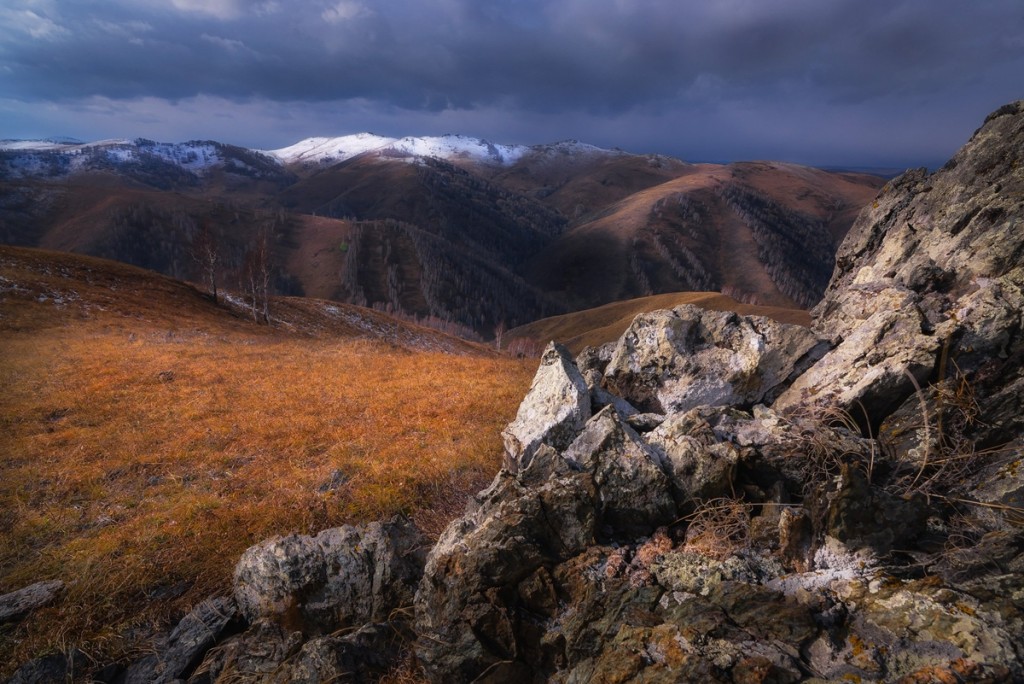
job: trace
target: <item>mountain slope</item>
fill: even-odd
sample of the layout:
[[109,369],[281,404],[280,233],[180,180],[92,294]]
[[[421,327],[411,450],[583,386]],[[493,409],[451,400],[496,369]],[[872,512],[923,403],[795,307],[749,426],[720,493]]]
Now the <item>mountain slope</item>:
[[385,342],[410,349],[440,351],[448,353],[491,355],[489,349],[428,328],[420,327],[362,307],[310,298],[272,297],[270,325],[256,325],[242,297],[225,292],[219,303],[193,285],[118,262],[60,252],[0,246],[0,334],[33,332],[81,323],[108,332],[112,329],[143,331],[157,329],[201,337],[232,335],[300,337],[357,338]]
[[831,260],[839,241],[858,211],[877,192],[882,180],[868,176],[830,173],[794,165],[758,162],[726,165],[691,165],[679,177],[634,193],[610,205],[595,218],[578,222],[530,264],[528,273],[543,289],[560,293],[571,309],[592,306],[606,302],[669,291],[720,291],[747,302],[803,309],[820,299],[831,272]]

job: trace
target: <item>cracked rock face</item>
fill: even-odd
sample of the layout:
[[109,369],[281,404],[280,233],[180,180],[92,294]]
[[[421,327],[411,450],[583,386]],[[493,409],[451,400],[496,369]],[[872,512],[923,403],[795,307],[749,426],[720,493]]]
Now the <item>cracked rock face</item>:
[[410,523],[394,520],[386,523],[376,522],[363,527],[346,526],[328,529],[314,536],[296,535],[268,540],[247,550],[238,563],[235,573],[235,599],[243,615],[250,624],[267,617],[283,622],[307,635],[328,634],[342,628],[386,620],[393,609],[411,604],[414,589],[421,575],[426,541]]
[[784,324],[759,316],[743,317],[729,312],[707,311],[691,305],[684,305],[672,310],[655,311],[637,316],[617,344],[604,373],[606,388],[642,410],[661,413],[685,411],[699,406],[748,405],[772,401],[785,385],[823,354],[827,347],[810,331],[800,326]]
[[[997,430],[975,435],[982,442],[1008,441],[1024,427],[1018,390],[1024,389],[1019,363],[1006,361],[1024,352],[1022,304],[1024,249],[1024,100],[998,109],[944,167],[930,176],[923,170],[909,172],[891,181],[859,217],[839,249],[834,274],[822,301],[813,309],[814,328],[840,345],[776,401],[775,407],[784,411],[828,407],[848,410],[858,401],[875,404],[874,421],[915,393],[906,373],[921,381],[937,371],[947,377],[958,372],[977,388],[981,412],[994,414]],[[890,405],[879,410],[877,397],[886,395]],[[1005,382],[1010,373],[1016,384]]]

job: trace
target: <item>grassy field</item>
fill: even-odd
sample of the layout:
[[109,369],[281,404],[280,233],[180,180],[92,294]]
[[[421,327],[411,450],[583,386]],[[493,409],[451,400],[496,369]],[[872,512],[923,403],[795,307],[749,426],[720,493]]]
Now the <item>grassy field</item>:
[[41,302],[37,291],[53,285],[34,283],[8,259],[0,275],[0,369],[0,594],[45,579],[61,579],[67,586],[57,601],[17,623],[0,626],[0,677],[7,677],[18,663],[48,652],[78,647],[97,663],[139,655],[155,630],[168,626],[193,604],[211,594],[228,592],[234,563],[245,548],[271,535],[308,531],[406,513],[433,534],[461,512],[466,496],[486,484],[500,465],[500,428],[513,417],[537,363],[484,354],[456,355],[403,348],[377,340],[341,335],[304,336],[211,315],[200,327],[188,327],[156,296],[144,309],[103,312],[85,307],[87,286],[75,281],[76,306]]

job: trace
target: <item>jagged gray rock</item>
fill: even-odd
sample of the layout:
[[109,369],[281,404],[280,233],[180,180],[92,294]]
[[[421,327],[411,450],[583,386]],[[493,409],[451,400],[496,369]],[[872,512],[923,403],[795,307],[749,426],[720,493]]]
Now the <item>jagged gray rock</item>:
[[307,635],[328,634],[342,628],[385,621],[394,609],[412,604],[413,595],[420,578],[428,544],[421,533],[408,521],[395,519],[388,522],[328,529],[314,536],[294,535],[269,540],[248,549],[236,566],[234,595],[240,610],[249,622],[271,617],[285,622]]
[[591,476],[596,491],[601,518],[604,523],[628,534],[637,534],[648,532],[674,516],[676,505],[669,480],[661,466],[659,457],[621,417],[613,407],[608,407],[592,418],[573,442],[565,450],[562,456],[569,465]]
[[[814,309],[815,326],[828,334],[844,337],[869,316],[852,316],[848,303],[850,294],[863,290],[874,291],[879,306],[889,307],[909,294],[933,326],[948,321],[958,299],[984,286],[986,279],[996,278],[1020,266],[1024,251],[1021,198],[1024,190],[1024,100],[997,110],[943,168],[930,176],[922,170],[909,172],[889,183],[855,223],[837,253],[835,273],[823,299]],[[880,309],[869,306],[868,314]]]
[[698,501],[710,499],[729,494],[740,452],[730,443],[719,441],[704,418],[699,408],[683,413],[673,414],[645,437],[646,441],[661,458],[670,477],[678,500],[683,501],[689,500]]
[[934,369],[940,342],[933,336],[922,333],[922,316],[913,309],[909,311],[878,311],[851,332],[845,340],[799,377],[774,401],[773,408],[780,413],[792,414],[802,412],[826,417],[829,411],[846,412],[858,420],[862,406],[874,422],[887,415],[930,376]]
[[806,328],[779,323],[771,319],[756,316],[742,317],[730,312],[708,311],[688,304],[672,309],[638,315],[619,341],[604,373],[606,388],[642,410],[662,413],[684,411],[704,405],[749,405],[773,400],[786,384],[824,353],[828,346]]
[[207,600],[198,605],[182,619],[163,643],[158,645],[155,654],[146,657],[129,667],[123,677],[124,684],[169,684],[189,677],[201,662],[207,650],[213,646],[236,617],[237,611],[233,601],[228,598],[221,597]]
[[21,618],[28,613],[51,602],[64,589],[64,583],[59,580],[47,580],[30,585],[18,590],[0,596],[0,624]]
[[[929,176],[923,169],[906,173],[889,183],[855,223],[837,253],[836,269],[824,297],[813,311],[815,329],[840,344],[842,359],[836,358],[837,349],[803,377],[775,404],[780,410],[793,411],[804,407],[849,409],[851,399],[867,403],[885,394],[889,410],[875,410],[872,419],[881,418],[916,392],[913,385],[896,379],[907,368],[921,381],[937,370],[948,375],[958,372],[977,387],[981,412],[994,414],[997,431],[978,430],[974,437],[985,444],[1009,440],[1024,427],[1019,390],[1024,389],[1019,363],[1006,361],[1024,350],[1021,300],[1024,236],[1024,100],[999,108],[943,168]],[[855,362],[849,377],[840,372],[847,360]],[[877,340],[883,319],[889,329]]]
[[505,448],[505,464],[507,468],[514,470],[527,466],[541,443],[563,449],[573,438],[591,415],[591,400],[587,385],[567,350],[560,345],[551,342],[545,350],[527,396],[520,405],[515,419],[502,432]]
[[441,676],[463,681],[491,667],[495,678],[517,677],[528,671],[515,655],[524,638],[523,632],[534,632],[533,618],[516,613],[520,604],[542,613],[557,605],[552,580],[546,568],[574,556],[595,543],[598,534],[621,532],[637,535],[675,518],[676,507],[669,482],[656,455],[610,406],[592,418],[562,454],[545,445],[522,473],[503,471],[480,497],[477,507],[447,529],[431,553],[416,600],[417,634],[429,636],[418,641],[417,651],[423,663]]

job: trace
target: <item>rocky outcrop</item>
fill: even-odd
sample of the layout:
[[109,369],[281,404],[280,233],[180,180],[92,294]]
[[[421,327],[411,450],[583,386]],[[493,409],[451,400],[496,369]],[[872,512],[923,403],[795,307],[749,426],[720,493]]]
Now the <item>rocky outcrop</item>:
[[823,299],[813,310],[815,329],[840,345],[777,400],[775,407],[787,413],[806,408],[851,410],[858,401],[872,408],[875,424],[903,401],[917,402],[912,375],[919,382],[958,375],[973,387],[979,410],[995,428],[980,428],[972,437],[987,444],[1011,440],[1024,426],[1019,397],[1024,384],[1018,359],[1024,351],[1024,298],[1024,100],[999,108],[943,168],[930,175],[923,170],[911,171],[889,183],[855,223],[838,251],[835,272]]
[[[848,238],[812,332],[767,326],[760,320],[681,309],[640,315],[613,350],[588,350],[577,360],[594,413],[561,422],[557,440],[539,441],[531,461],[502,471],[431,552],[416,599],[417,654],[430,681],[872,681],[1014,681],[1024,679],[1024,609],[1018,600],[1024,590],[1019,551],[1024,547],[1024,482],[1021,478],[1022,305],[1024,104],[997,111],[951,163],[932,176],[913,171],[890,184]],[[563,355],[557,359],[559,378],[577,377]],[[522,411],[516,431],[531,431]],[[983,448],[1005,438],[1013,441],[999,449]],[[572,406],[588,405],[576,392]]]

